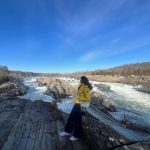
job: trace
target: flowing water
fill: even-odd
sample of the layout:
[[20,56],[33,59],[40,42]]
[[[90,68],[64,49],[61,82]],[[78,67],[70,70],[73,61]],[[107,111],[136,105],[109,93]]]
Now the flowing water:
[[[125,84],[118,83],[100,82],[91,81],[94,87],[93,90],[94,90],[101,93],[111,100],[114,105],[117,109],[117,112],[110,113],[112,116],[118,120],[124,120],[125,118],[129,120],[129,121],[140,125],[145,126],[150,128],[150,94],[147,94],[142,92],[136,91],[134,86]],[[93,84],[104,84],[110,86],[110,90],[98,90],[98,88]],[[60,78],[68,82],[73,85],[75,84],[79,84],[79,81],[74,79],[66,78]],[[70,104],[69,101],[68,103]],[[67,105],[67,102],[66,103]]]
[[53,98],[52,97],[45,94],[45,93],[47,89],[47,87],[45,86],[39,86],[37,82],[36,83],[36,78],[28,78],[30,79],[26,79],[25,78],[24,83],[28,88],[27,94],[26,94],[22,96],[20,96],[21,98],[28,99],[32,101],[41,100],[47,102],[52,102],[53,100]]
[[[109,90],[102,91],[98,90],[94,85],[94,90],[95,90],[102,93],[102,94],[106,96],[110,99],[117,109],[117,112],[111,113],[111,115],[115,118],[119,120],[123,120],[125,116],[131,122],[150,127],[150,94],[143,93],[135,90],[133,86],[124,84],[116,83],[110,83],[106,82],[102,84],[104,84],[108,85],[112,88]],[[37,82],[36,83],[36,78],[31,78],[33,79],[25,79],[24,84],[28,86],[29,88],[27,94],[23,96],[20,97],[23,98],[29,99],[33,101],[38,100],[42,100],[48,102],[52,102],[53,98],[52,97],[45,94],[46,90],[46,86],[39,86]],[[68,113],[70,112],[74,104],[71,97],[66,99],[63,99],[61,103],[58,103],[58,108]],[[79,84],[79,81],[74,79],[66,78],[60,78],[68,82],[73,85],[78,84]],[[92,85],[97,84],[102,82],[94,82],[93,80]]]

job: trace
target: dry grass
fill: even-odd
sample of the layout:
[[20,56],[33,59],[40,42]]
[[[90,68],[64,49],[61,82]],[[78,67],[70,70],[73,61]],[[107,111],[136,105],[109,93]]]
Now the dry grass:
[[4,82],[8,81],[9,77],[8,78],[9,74],[8,70],[2,69],[0,69],[0,84],[4,83]]

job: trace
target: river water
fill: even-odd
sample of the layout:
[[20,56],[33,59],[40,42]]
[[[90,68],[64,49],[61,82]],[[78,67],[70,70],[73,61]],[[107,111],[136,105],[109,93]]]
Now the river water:
[[[98,90],[94,85],[94,90],[99,92],[106,96],[110,99],[117,109],[117,112],[111,113],[110,114],[115,118],[119,120],[123,120],[125,116],[129,121],[148,127],[150,127],[150,94],[143,93],[135,90],[133,86],[125,84],[115,83],[110,83],[106,82],[102,84],[110,85],[111,89],[106,91],[102,91]],[[31,79],[25,79],[24,84],[28,86],[30,88],[29,89],[26,95],[20,97],[23,98],[29,99],[33,101],[40,100],[38,99],[48,102],[52,102],[53,98],[52,97],[45,94],[47,87],[45,86],[40,87],[36,81],[36,77]],[[58,103],[58,108],[65,112],[69,113],[71,110],[74,104],[72,100],[72,98],[67,98],[62,101],[62,103]],[[61,78],[61,79],[66,81],[73,85],[78,84],[79,84],[79,81],[74,79],[66,78]],[[97,84],[102,82],[94,82],[93,80],[92,85]]]
[[36,83],[36,78],[26,78],[24,81],[24,83],[28,88],[27,94],[26,94],[22,96],[19,96],[24,99],[28,99],[32,101],[41,100],[47,102],[52,102],[54,99],[50,96],[46,95],[45,93],[47,89],[47,87],[45,86],[39,86],[37,82]]
[[[91,81],[94,87],[93,90],[101,93],[106,96],[106,97],[112,101],[113,105],[117,108],[117,112],[110,113],[112,116],[118,120],[124,120],[125,118],[129,120],[130,122],[138,124],[142,126],[149,127],[150,129],[150,94],[145,93],[137,91],[136,91],[134,86],[120,83],[116,83],[102,82]],[[104,84],[110,86],[110,90],[97,90],[99,89],[95,86],[94,85],[96,84]],[[67,78],[59,78],[66,81],[73,85],[78,84],[79,84],[79,80]],[[72,104],[71,103],[69,100],[65,102],[65,104],[62,103],[62,104],[61,108],[66,107]]]
[[141,125],[150,127],[150,94],[143,93],[135,90],[134,87],[134,86],[124,84],[116,83],[103,83],[110,86],[111,88],[111,90],[105,91],[99,91],[103,94],[109,98],[116,107],[117,108],[117,112],[113,113],[111,113],[113,117],[119,120],[123,120],[125,116],[128,120],[129,120],[134,123],[140,124]]

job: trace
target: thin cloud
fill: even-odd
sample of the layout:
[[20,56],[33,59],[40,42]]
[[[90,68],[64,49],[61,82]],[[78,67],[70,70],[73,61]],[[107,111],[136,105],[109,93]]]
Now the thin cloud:
[[91,61],[97,58],[98,56],[99,55],[95,52],[90,52],[86,53],[80,57],[80,61],[86,62]]
[[120,38],[116,38],[112,40],[112,43],[115,44],[119,42],[120,40]]
[[[77,3],[70,1],[66,8],[65,1],[61,2],[55,1],[54,6],[55,10],[58,12],[59,16],[56,17],[56,21],[58,26],[68,32],[69,32],[73,33],[77,35],[86,34],[87,32],[91,32],[91,30],[98,28],[103,27],[112,20],[112,16],[114,16],[118,15],[118,9],[120,12],[120,10],[124,4],[128,1],[126,0],[122,0],[117,2],[117,3],[113,0],[108,3],[104,2],[106,1],[90,0],[92,1],[88,1],[88,3],[81,3],[81,6],[78,6],[76,10],[73,6]],[[115,5],[112,5],[114,4],[115,2]]]

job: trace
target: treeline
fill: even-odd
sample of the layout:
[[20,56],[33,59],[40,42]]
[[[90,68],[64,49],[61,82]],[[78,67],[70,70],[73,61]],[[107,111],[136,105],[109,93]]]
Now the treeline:
[[43,76],[48,77],[55,76],[59,76],[59,73],[39,73],[29,72],[15,71],[10,71],[9,75],[10,73],[10,76],[21,77],[32,77]]
[[147,63],[142,63],[130,64],[116,67],[106,70],[99,70],[93,71],[92,70],[91,75],[124,75],[122,76],[131,75],[138,75],[136,76],[145,75],[150,75],[150,62],[145,62]]
[[91,75],[110,75],[115,76],[113,75],[125,76],[134,75],[138,76],[143,75],[150,75],[150,68],[149,70],[135,69],[124,69],[120,70],[99,70],[93,71],[92,70]]
[[143,62],[145,63],[140,63],[124,65],[108,69],[103,70],[101,69],[93,71],[83,71],[71,73],[66,73],[62,74],[58,73],[35,73],[31,72],[15,71],[8,70],[8,67],[6,66],[1,66],[0,64],[0,83],[3,80],[8,78],[8,74],[9,76],[20,77],[34,77],[41,76],[50,77],[54,76],[77,77],[77,78],[83,75],[105,75],[103,76],[109,75],[113,76],[116,75],[121,76],[125,76],[134,75],[139,76],[143,75],[150,76],[150,62]]
[[9,80],[9,72],[7,66],[1,66],[0,64],[0,84],[2,84],[4,82]]
[[9,78],[10,77],[15,77],[19,78],[32,77],[43,76],[48,77],[57,76],[61,76],[61,74],[59,73],[39,73],[29,72],[17,71],[9,70],[7,66],[1,66],[0,64],[0,83],[5,80]]
[[101,69],[93,71],[77,72],[66,74],[63,75],[66,76],[72,76],[77,77],[83,75],[105,75],[103,76],[109,75],[114,76],[116,75],[121,76],[125,76],[134,75],[139,76],[143,75],[150,76],[150,62],[146,62],[144,63],[140,63],[132,64],[124,65],[108,69],[103,69],[103,70]]

